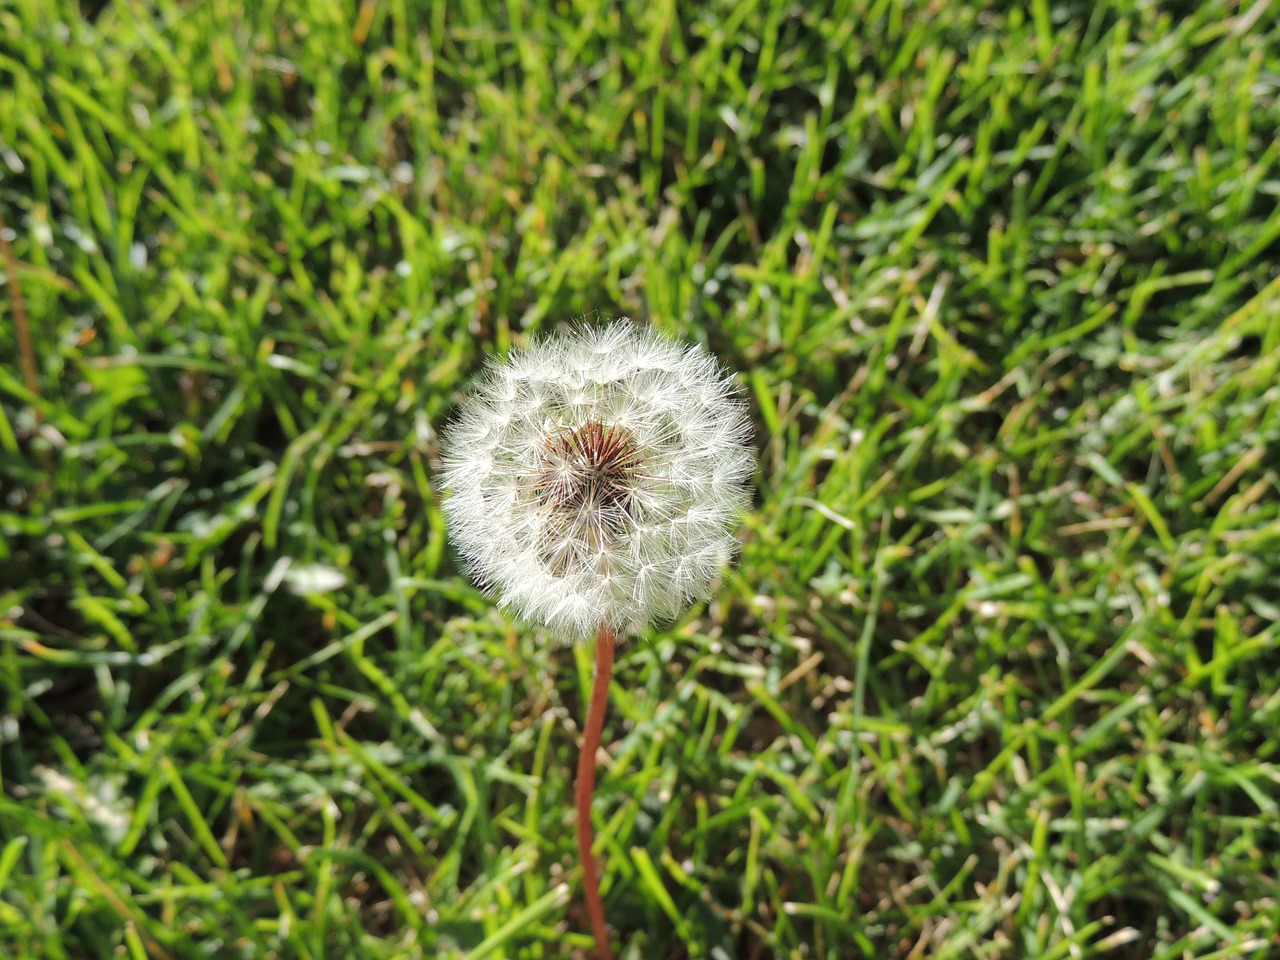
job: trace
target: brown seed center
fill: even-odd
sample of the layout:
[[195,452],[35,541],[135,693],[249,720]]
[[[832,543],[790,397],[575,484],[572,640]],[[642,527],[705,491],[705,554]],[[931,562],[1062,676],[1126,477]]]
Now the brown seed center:
[[560,510],[605,519],[622,519],[629,511],[634,482],[639,465],[640,456],[631,431],[616,425],[608,426],[593,420],[574,429],[549,437],[537,483],[538,496],[542,503]]

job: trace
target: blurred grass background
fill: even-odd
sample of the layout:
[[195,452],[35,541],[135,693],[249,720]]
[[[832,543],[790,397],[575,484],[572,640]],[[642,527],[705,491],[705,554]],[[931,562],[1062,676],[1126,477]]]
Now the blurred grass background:
[[[436,432],[485,354],[575,317],[631,315],[706,344],[743,377],[757,421],[761,471],[740,561],[713,602],[620,652],[595,811],[607,910],[625,958],[1265,958],[1280,955],[1280,495],[1280,141],[1280,27],[1270,2],[839,3],[538,0],[361,3],[0,0],[0,204],[15,262],[0,265],[0,956],[18,958],[570,956],[588,950],[569,806],[588,656],[501,618],[459,575],[438,511]],[[21,364],[15,281],[24,294],[35,380]]]

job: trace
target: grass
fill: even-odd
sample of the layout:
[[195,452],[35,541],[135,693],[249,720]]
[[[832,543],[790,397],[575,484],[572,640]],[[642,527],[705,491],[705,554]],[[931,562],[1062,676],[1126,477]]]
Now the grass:
[[[1188,4],[768,3],[361,3],[0,0],[0,204],[16,264],[0,263],[0,954],[12,958],[565,957],[588,950],[571,818],[572,773],[589,669],[588,656],[502,618],[460,575],[438,510],[436,432],[485,354],[576,316],[632,315],[706,344],[742,375],[757,421],[761,468],[740,562],[712,602],[620,652],[595,807],[605,903],[625,958],[1266,958],[1280,953],[1280,212],[1280,27],[1268,2]],[[20,283],[38,376],[24,378],[14,306]]]

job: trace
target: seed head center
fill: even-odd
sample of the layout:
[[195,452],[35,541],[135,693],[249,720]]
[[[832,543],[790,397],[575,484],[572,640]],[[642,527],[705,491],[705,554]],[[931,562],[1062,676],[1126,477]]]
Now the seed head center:
[[592,420],[578,427],[549,437],[537,483],[539,499],[546,505],[565,512],[593,512],[605,517],[621,517],[627,515],[641,456],[632,433],[624,427],[605,424]]

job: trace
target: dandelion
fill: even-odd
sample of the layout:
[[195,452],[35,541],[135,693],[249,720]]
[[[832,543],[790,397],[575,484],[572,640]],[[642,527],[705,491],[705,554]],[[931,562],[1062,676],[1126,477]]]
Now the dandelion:
[[688,604],[704,598],[735,548],[734,527],[749,498],[746,483],[753,469],[749,418],[735,386],[715,359],[699,347],[675,341],[624,319],[600,328],[582,328],[538,341],[486,367],[445,436],[444,507],[453,539],[475,580],[498,599],[499,605],[569,641],[596,635],[596,667],[578,776],[578,829],[589,912],[601,956],[610,956],[591,854],[590,799],[616,638],[678,615]]

